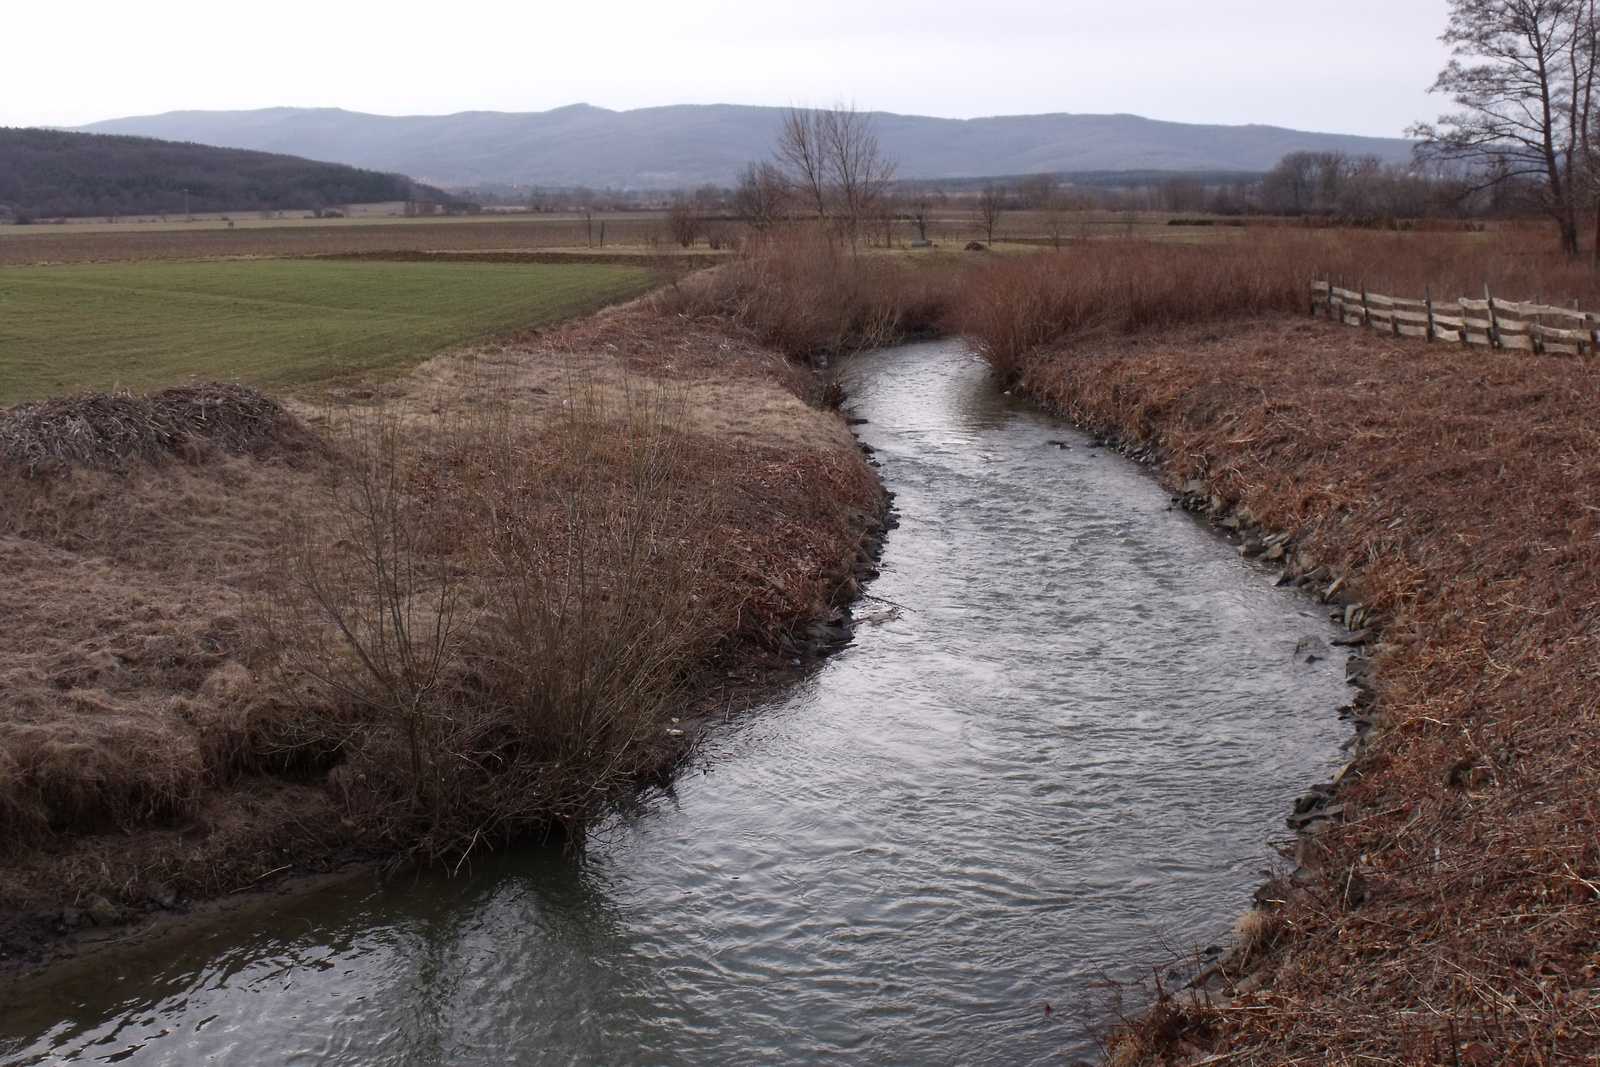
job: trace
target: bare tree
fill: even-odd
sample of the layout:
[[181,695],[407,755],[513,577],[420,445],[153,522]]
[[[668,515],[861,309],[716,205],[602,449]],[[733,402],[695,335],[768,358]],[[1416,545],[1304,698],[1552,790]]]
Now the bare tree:
[[733,195],[733,207],[735,214],[757,232],[767,231],[786,217],[790,200],[788,187],[777,167],[768,160],[748,165],[741,175]]
[[919,186],[908,194],[905,201],[906,211],[909,219],[917,229],[919,241],[928,241],[927,230],[933,219],[937,196],[932,190],[924,186]]
[[1016,197],[1021,206],[1030,210],[1038,210],[1044,207],[1060,185],[1053,175],[1046,173],[1031,173],[1019,180],[1016,190]]
[[1596,0],[1452,0],[1449,24],[1441,39],[1454,46],[1454,57],[1438,77],[1431,91],[1447,93],[1462,110],[1407,131],[1425,139],[1425,151],[1488,168],[1498,161],[1504,178],[1536,180],[1541,191],[1542,209],[1559,223],[1562,248],[1573,255],[1578,251],[1578,218],[1592,180],[1587,175],[1592,158],[1597,50]]
[[815,209],[817,217],[831,220],[855,249],[862,227],[879,215],[882,201],[894,171],[894,164],[883,155],[869,115],[852,106],[839,105],[827,110],[792,109],[785,113],[776,152],[778,162],[799,198]]
[[978,203],[980,222],[986,233],[986,242],[992,245],[994,232],[1006,208],[1007,190],[997,183],[988,183],[981,189]]
[[1071,207],[1069,200],[1059,186],[1052,183],[1051,187],[1043,194],[1043,198],[1037,206],[1043,227],[1051,242],[1053,248],[1060,249],[1069,211]]
[[1187,173],[1180,173],[1167,178],[1161,183],[1160,192],[1166,209],[1175,212],[1188,212],[1197,210],[1204,204],[1205,188],[1194,175]]
[[836,201],[835,219],[854,250],[862,225],[876,214],[894,171],[894,164],[883,156],[869,116],[852,106],[839,106],[821,113],[827,171]]
[[788,182],[798,196],[822,219],[828,216],[828,194],[829,168],[825,160],[824,135],[820,110],[790,108],[784,113],[776,150],[777,159]]

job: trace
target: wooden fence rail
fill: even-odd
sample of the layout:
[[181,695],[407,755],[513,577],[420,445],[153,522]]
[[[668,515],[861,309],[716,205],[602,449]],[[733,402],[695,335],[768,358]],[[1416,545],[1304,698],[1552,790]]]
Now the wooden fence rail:
[[1484,300],[1462,297],[1449,301],[1407,299],[1345,289],[1323,280],[1310,282],[1311,312],[1349,324],[1385,330],[1400,336],[1424,337],[1430,341],[1445,341],[1527,351],[1589,355],[1600,351],[1600,314],[1569,308],[1493,298],[1486,288]]

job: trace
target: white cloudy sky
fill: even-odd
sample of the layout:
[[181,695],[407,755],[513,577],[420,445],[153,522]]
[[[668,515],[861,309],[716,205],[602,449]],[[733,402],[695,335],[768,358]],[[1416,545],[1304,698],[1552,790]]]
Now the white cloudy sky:
[[581,101],[617,109],[676,103],[821,104],[850,99],[864,108],[954,117],[1047,112],[1128,112],[1174,121],[1273,124],[1305,129],[1392,136],[1417,119],[1433,118],[1446,102],[1425,92],[1447,56],[1440,42],[1449,0],[919,0],[808,0],[784,5],[747,0],[646,0],[414,2],[410,0],[280,0],[267,6],[195,0],[87,0],[70,5],[14,4],[5,16],[6,56],[0,63],[0,125],[64,125],[178,109],[332,106],[388,114],[438,114],[470,109],[540,110]]

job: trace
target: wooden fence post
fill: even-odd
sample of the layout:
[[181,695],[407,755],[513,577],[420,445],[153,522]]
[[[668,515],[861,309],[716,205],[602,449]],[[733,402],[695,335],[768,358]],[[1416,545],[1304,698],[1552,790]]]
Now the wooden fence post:
[[1426,287],[1425,292],[1425,302],[1427,319],[1426,336],[1427,342],[1431,343],[1436,340],[1436,330],[1433,307],[1431,296],[1431,287]]
[[1372,328],[1372,316],[1368,296],[1368,292],[1363,285],[1361,294],[1363,313],[1363,326],[1366,328]]
[[1501,347],[1499,335],[1498,322],[1494,306],[1494,301],[1487,283],[1485,283],[1484,289],[1486,305],[1486,312],[1488,324],[1488,337],[1489,347],[1497,349]]

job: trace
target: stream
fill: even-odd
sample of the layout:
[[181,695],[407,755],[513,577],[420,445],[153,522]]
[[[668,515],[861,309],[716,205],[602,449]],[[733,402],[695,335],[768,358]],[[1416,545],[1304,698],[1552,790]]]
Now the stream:
[[523,849],[478,862],[470,874],[425,873],[380,886],[367,877],[244,911],[153,952],[127,952],[0,1006],[0,1065],[111,1062],[135,1064],[1062,1064],[1099,1057],[1090,1030],[1107,1011],[1105,979],[1130,980],[1171,954],[1222,941],[1261,880],[1294,797],[1331,772],[1343,734],[1334,710],[1348,699],[1341,655],[1303,664],[1293,654],[1302,635],[1334,636],[1322,608],[1272,587],[1274,577],[1181,511],[1148,473],[995,386],[984,365],[957,342],[930,342],[856,356],[843,374],[861,439],[873,448],[901,522],[861,603],[855,641],[791,689],[713,729],[700,760],[675,783],[607,821],[583,850]]

